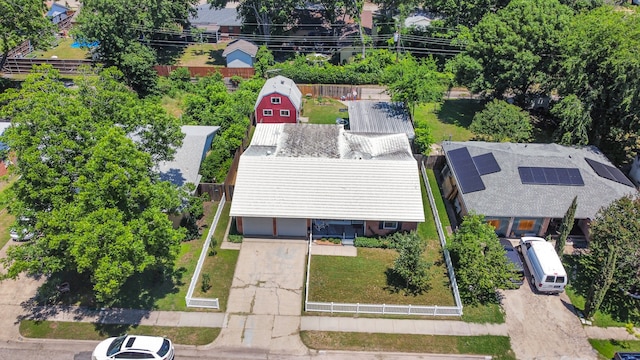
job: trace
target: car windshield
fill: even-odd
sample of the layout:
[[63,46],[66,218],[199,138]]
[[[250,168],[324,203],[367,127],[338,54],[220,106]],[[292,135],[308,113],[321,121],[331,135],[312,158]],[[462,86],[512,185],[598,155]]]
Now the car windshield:
[[159,351],[158,350],[158,355],[161,357],[163,357],[169,352],[170,348],[170,344],[169,340],[165,339],[164,339],[163,343]]
[[115,338],[107,350],[107,356],[111,356],[120,351],[121,348],[123,343],[126,338],[126,335]]

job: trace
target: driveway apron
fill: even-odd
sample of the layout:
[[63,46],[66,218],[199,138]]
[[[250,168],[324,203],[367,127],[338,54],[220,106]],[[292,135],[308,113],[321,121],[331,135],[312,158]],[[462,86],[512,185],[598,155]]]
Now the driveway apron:
[[240,347],[246,350],[269,353],[296,355],[308,354],[308,350],[299,339],[300,319],[308,242],[299,240],[251,239],[245,238],[241,248],[228,301],[226,319],[220,334],[212,345],[218,349],[223,348],[236,349]]

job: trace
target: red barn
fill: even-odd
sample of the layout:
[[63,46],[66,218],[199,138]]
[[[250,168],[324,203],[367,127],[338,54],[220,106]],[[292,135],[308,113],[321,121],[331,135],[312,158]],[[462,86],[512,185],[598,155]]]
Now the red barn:
[[297,123],[299,118],[302,102],[302,94],[294,82],[290,79],[283,76],[277,76],[266,81],[259,94],[255,106],[255,119],[256,123]]

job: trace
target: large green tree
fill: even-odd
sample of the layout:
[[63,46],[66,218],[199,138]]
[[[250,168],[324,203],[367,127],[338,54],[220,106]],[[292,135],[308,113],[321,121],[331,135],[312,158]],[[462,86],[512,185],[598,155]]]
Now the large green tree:
[[12,126],[5,131],[4,140],[17,156],[16,172],[21,176],[12,188],[16,198],[9,208],[17,217],[28,219],[37,235],[27,244],[10,248],[4,263],[8,268],[7,277],[15,277],[22,273],[47,275],[63,271],[76,272],[92,285],[98,301],[104,303],[114,300],[125,281],[133,275],[151,269],[163,270],[171,267],[177,255],[183,231],[174,229],[166,214],[181,206],[181,199],[177,189],[168,182],[159,181],[154,160],[171,158],[175,147],[182,141],[177,120],[168,116],[154,104],[140,100],[116,80],[123,75],[114,69],[105,70],[98,77],[78,79],[78,91],[66,89],[60,81],[58,72],[49,67],[40,67],[25,80],[20,90],[11,89],[0,95],[1,116],[11,120]]
[[99,42],[97,51],[103,61],[109,66],[115,65],[125,73],[128,83],[138,92],[145,94],[154,89],[156,79],[148,76],[150,70],[155,64],[155,52],[150,49],[141,48],[140,43],[146,45],[157,39],[163,39],[167,37],[166,30],[179,31],[187,24],[188,15],[198,0],[145,0],[137,1],[115,0],[84,0],[82,9],[78,19],[79,26],[74,30],[74,35],[82,42],[90,43],[95,41]]
[[562,131],[559,135],[568,142],[579,144],[584,142],[586,132],[589,143],[599,147],[616,163],[620,164],[631,160],[640,145],[640,60],[640,16],[637,12],[620,10],[609,6],[603,6],[575,16],[559,40],[562,52],[561,62],[555,78],[561,96],[570,99],[555,115],[561,118],[560,127]]
[[533,128],[531,124],[529,114],[520,108],[505,101],[495,99],[486,105],[484,109],[475,115],[469,128],[476,136],[480,140],[499,142],[509,141],[514,142],[527,142],[531,139]]
[[429,0],[424,2],[425,7],[432,11],[445,15],[445,23],[450,26],[461,25],[472,27],[476,25],[487,14],[493,13],[509,4],[509,0],[460,0],[456,1],[446,0]]
[[484,216],[475,214],[465,216],[460,226],[451,239],[448,246],[454,267],[461,298],[465,304],[474,304],[497,303],[499,299],[497,292],[498,289],[514,288],[511,280],[514,275],[514,268],[505,255],[505,251],[501,245],[493,227],[485,221]]
[[640,244],[638,240],[640,236],[640,197],[624,197],[614,202],[607,207],[602,209],[591,224],[591,238],[589,246],[589,253],[581,258],[585,274],[590,280],[591,285],[586,297],[585,312],[585,317],[592,317],[598,309],[603,308],[610,313],[615,313],[614,317],[625,316],[619,320],[627,321],[640,315],[637,306],[637,300],[628,295],[631,292],[637,295],[640,291]]
[[423,254],[427,245],[416,232],[411,232],[407,234],[397,233],[391,235],[391,241],[396,244],[396,248],[399,254],[394,262],[393,271],[402,281],[402,287],[407,294],[417,295],[429,290],[429,275],[428,271],[430,264],[425,259]]
[[496,97],[500,98],[507,94],[514,94],[517,104],[524,105],[525,97],[535,86],[536,91],[547,92],[549,88],[549,74],[554,63],[561,55],[559,42],[573,14],[571,9],[555,0],[513,0],[504,8],[494,13],[487,14],[472,30],[472,35],[465,51],[457,60],[457,76],[459,81],[470,87],[473,92],[492,92]]
[[558,238],[555,244],[555,248],[558,255],[562,258],[564,251],[567,239],[570,232],[574,225],[575,218],[575,214],[577,207],[577,195],[573,200],[564,217],[560,226],[560,233]]
[[53,39],[52,33],[54,28],[52,22],[43,15],[46,11],[45,1],[41,0],[0,0],[0,36],[0,70],[4,65],[9,51],[26,40],[30,40],[32,45],[36,47],[40,47],[49,45],[49,41]]

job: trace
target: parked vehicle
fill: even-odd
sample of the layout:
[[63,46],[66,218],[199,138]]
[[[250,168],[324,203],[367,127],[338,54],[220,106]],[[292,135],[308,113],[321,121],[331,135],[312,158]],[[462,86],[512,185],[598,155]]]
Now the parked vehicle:
[[531,279],[538,291],[549,293],[562,293],[567,283],[567,274],[552,244],[539,237],[528,237],[521,237],[519,246],[531,275]]
[[522,261],[519,254],[515,249],[511,242],[507,239],[501,239],[500,242],[505,251],[505,255],[508,261],[514,265],[515,272],[511,280],[515,285],[521,286],[524,282],[524,269]]
[[613,360],[640,360],[640,353],[636,352],[616,352],[614,355]]
[[174,360],[174,348],[170,340],[162,337],[131,335],[124,335],[122,336],[109,338],[99,343],[92,354],[92,360],[127,359],[125,360],[141,359]]
[[10,238],[15,241],[26,241],[30,240],[34,237],[35,233],[29,230],[31,220],[25,217],[21,217],[17,222],[17,224],[13,226],[10,230]]

